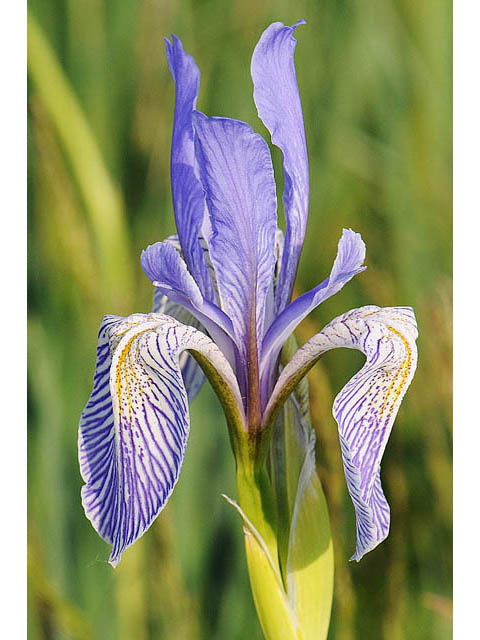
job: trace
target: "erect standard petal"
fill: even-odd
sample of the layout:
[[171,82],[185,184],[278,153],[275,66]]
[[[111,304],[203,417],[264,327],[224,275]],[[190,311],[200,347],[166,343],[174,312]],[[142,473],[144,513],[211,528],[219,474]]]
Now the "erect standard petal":
[[115,566],[120,559],[122,552],[146,531],[166,503],[176,483],[183,461],[189,430],[189,416],[187,396],[178,361],[183,351],[188,350],[201,355],[221,382],[222,392],[241,422],[242,418],[241,400],[236,380],[229,364],[214,343],[203,333],[161,314],[137,314],[126,318],[106,316],[99,331],[96,368],[93,392],[81,416],[79,431],[79,457],[82,476],[86,483],[82,490],[82,499],[86,515],[100,535],[113,546],[109,561]]
[[210,227],[210,235],[206,238],[209,248],[209,255],[215,270],[222,309],[231,319],[245,362],[249,357],[249,346],[258,344],[263,335],[266,299],[272,281],[275,258],[274,251],[276,224],[276,195],[272,163],[267,143],[245,123],[223,118],[209,118],[198,112],[194,112],[194,123],[196,138],[196,154],[200,176],[206,195]]
[[365,365],[347,384],[340,392],[334,401],[333,414],[338,424],[346,481],[355,508],[357,524],[356,552],[352,558],[359,561],[363,555],[378,545],[388,535],[390,520],[390,510],[382,490],[380,479],[380,464],[398,409],[415,372],[417,361],[417,351],[415,341],[418,335],[413,310],[407,307],[380,308],[373,305],[350,311],[335,319],[301,348],[282,371],[265,412],[265,422],[272,420],[293,388],[326,351],[338,347],[358,349],[366,355]]
[[276,303],[278,314],[290,302],[300,255],[303,244],[308,215],[309,189],[309,176],[308,159],[301,102],[298,89],[294,61],[294,53],[297,42],[293,35],[297,26],[306,22],[302,20],[291,27],[278,22],[271,24],[264,32],[255,48],[251,63],[251,73],[254,85],[254,98],[259,116],[271,134],[273,144],[282,150],[285,182],[283,199],[284,203],[286,222],[285,244]]
[[366,269],[363,265],[365,258],[365,245],[359,234],[354,232],[350,229],[344,229],[338,245],[337,255],[329,277],[316,287],[293,301],[276,319],[270,327],[263,340],[261,355],[261,372],[262,380],[269,376],[269,368],[274,366],[279,352],[288,337],[308,314],[322,302],[339,291],[354,275]]
[[173,34],[171,42],[165,39],[168,64],[176,87],[175,108],[171,155],[171,173],[172,195],[176,224],[184,258],[202,293],[209,300],[213,300],[213,290],[199,240],[205,209],[205,199],[203,190],[194,171],[194,151],[192,113],[196,106],[199,86],[200,74],[193,57],[184,52],[181,41]]

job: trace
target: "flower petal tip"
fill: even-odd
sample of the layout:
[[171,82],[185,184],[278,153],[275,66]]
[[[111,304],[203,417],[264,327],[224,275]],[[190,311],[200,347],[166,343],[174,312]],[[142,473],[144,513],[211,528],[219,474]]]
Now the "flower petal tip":
[[[366,269],[366,266],[363,265],[366,255],[366,245],[362,238],[361,234],[356,232],[349,228],[343,230],[338,246],[338,256],[341,262],[343,271],[358,273]],[[351,268],[347,268],[349,264]]]
[[121,553],[119,556],[118,554],[114,556],[113,554],[112,554],[109,559],[108,562],[112,567],[114,569],[117,567],[121,559]]
[[294,24],[293,24],[291,28],[294,29],[295,29],[299,26],[308,24],[307,23],[306,20],[302,18]]

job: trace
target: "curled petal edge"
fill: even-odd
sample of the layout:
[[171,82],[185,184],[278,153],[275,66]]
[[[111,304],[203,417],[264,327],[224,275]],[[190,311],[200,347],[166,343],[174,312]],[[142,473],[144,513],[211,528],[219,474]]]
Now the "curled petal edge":
[[333,414],[337,421],[347,486],[354,505],[357,523],[356,550],[352,558],[358,561],[387,537],[390,523],[390,509],[382,490],[380,479],[380,463],[396,416],[403,398],[413,378],[417,362],[417,350],[415,342],[418,335],[414,311],[408,307],[385,307],[367,306],[347,312],[335,319],[297,351],[280,375],[264,414],[264,425],[270,424],[293,389],[324,353],[334,348],[342,347],[360,350],[367,356],[364,366],[342,389],[334,401]]
[[235,338],[233,334],[233,326],[229,317],[217,306],[202,296],[200,289],[189,271],[183,257],[178,249],[176,236],[171,236],[165,241],[156,243],[147,247],[142,253],[141,258],[142,268],[155,287],[169,298],[175,304],[183,307],[191,314],[198,319],[225,353],[231,364],[235,363]]
[[[166,315],[172,317],[179,322],[186,325],[192,326],[205,333],[203,326],[190,312],[180,305],[173,302],[164,294],[158,288],[154,287],[153,303],[152,312]],[[191,354],[185,351],[179,356],[179,364],[187,394],[189,403],[191,404],[203,386],[205,380],[205,376],[202,369]]]

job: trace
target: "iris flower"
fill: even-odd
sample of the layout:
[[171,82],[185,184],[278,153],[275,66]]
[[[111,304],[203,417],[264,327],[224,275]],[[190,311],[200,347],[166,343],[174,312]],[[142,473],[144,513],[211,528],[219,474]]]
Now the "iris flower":
[[[277,225],[277,203],[272,160],[267,142],[245,122],[221,117],[208,117],[196,109],[200,75],[194,59],[185,52],[179,38],[166,39],[167,60],[176,89],[171,158],[171,183],[177,234],[146,248],[141,257],[142,267],[154,286],[153,312],[125,317],[106,315],[100,327],[93,391],[80,419],[79,456],[83,479],[82,498],[85,513],[101,537],[112,546],[110,561],[115,567],[124,551],[145,533],[167,502],[180,474],[189,435],[189,405],[207,377],[217,393],[227,418],[238,469],[253,459],[257,466],[265,464],[278,415],[305,374],[327,350],[339,347],[361,350],[367,358],[363,367],[339,393],[332,408],[339,432],[346,481],[356,514],[356,561],[387,537],[391,514],[380,483],[380,464],[399,406],[415,372],[417,326],[412,308],[367,306],[349,311],[331,322],[286,361],[284,347],[297,326],[312,310],[364,270],[365,246],[358,232],[343,230],[330,274],[313,289],[291,301],[295,278],[306,231],[309,199],[309,170],[303,118],[294,64],[295,30],[302,21],[290,27],[277,22],[264,31],[252,55],[251,69],[257,113],[282,153],[284,177],[283,209],[285,220],[285,235]],[[306,414],[298,400],[300,422]]]

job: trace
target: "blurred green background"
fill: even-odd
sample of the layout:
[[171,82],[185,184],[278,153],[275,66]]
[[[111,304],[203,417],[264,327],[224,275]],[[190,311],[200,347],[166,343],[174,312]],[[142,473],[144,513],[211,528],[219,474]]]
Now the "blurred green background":
[[[326,355],[310,374],[313,419],[318,435],[318,465],[330,508],[336,559],[336,582],[330,640],[441,640],[451,637],[452,505],[451,452],[451,8],[449,0],[237,0],[30,0],[28,133],[29,137],[29,448],[29,638],[36,639],[144,640],[149,639],[261,639],[249,588],[240,521],[219,493],[235,496],[234,467],[223,416],[211,390],[205,387],[191,409],[192,429],[184,469],[172,499],[151,530],[126,555],[116,571],[107,564],[108,551],[82,513],[76,446],[78,418],[91,390],[98,326],[104,313],[125,314],[150,310],[152,289],[139,264],[140,249],[174,232],[169,179],[169,159],[174,89],[165,61],[163,36],[176,32],[203,72],[199,107],[209,115],[226,115],[245,120],[265,135],[253,104],[249,66],[252,50],[263,29],[276,19],[291,24],[304,16],[308,24],[297,31],[296,65],[304,111],[311,170],[310,220],[297,282],[297,293],[313,287],[328,274],[343,226],[360,231],[367,244],[367,271],[322,305],[301,326],[297,334],[302,343],[340,312],[366,304],[414,306],[420,327],[418,371],[399,414],[381,467],[384,487],[392,509],[392,525],[389,539],[358,564],[347,561],[354,549],[354,518],[343,477],[336,425],[331,415],[332,398],[361,365],[362,355],[342,349]],[[273,151],[280,192],[283,187],[279,152]]]

